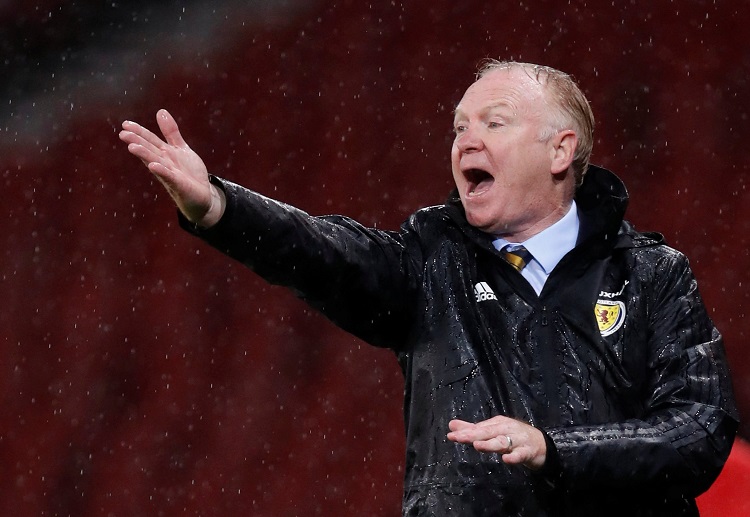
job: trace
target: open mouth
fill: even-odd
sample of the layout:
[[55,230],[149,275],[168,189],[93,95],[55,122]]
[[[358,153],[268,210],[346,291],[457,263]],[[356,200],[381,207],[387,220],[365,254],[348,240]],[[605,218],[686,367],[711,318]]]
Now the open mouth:
[[481,169],[473,168],[464,171],[463,173],[468,183],[467,191],[468,195],[479,195],[489,190],[494,182],[494,177],[489,173]]

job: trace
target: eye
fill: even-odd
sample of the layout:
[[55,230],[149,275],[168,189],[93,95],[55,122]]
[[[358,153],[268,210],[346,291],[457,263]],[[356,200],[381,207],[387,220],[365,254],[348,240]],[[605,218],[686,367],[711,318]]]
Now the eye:
[[455,125],[454,126],[454,132],[455,134],[459,134],[465,131],[466,130],[466,126],[463,124],[457,124]]
[[489,121],[488,123],[488,127],[492,129],[494,129],[499,128],[503,126],[502,122],[496,121]]

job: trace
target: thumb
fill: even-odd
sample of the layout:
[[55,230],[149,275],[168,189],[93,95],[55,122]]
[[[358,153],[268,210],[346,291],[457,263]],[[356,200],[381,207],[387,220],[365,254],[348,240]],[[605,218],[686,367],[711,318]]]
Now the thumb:
[[160,109],[157,113],[157,123],[168,144],[178,147],[187,147],[187,145],[180,133],[177,123],[170,113],[165,109]]

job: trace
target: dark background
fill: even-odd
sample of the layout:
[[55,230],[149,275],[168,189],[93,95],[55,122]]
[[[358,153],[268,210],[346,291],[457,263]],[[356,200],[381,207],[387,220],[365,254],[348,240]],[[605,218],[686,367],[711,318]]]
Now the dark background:
[[[616,171],[627,183],[632,197],[628,217],[639,229],[662,231],[670,243],[689,255],[711,315],[724,334],[742,416],[750,414],[750,363],[748,356],[750,177],[748,162],[750,95],[749,3],[745,1],[506,2],[362,1],[72,2],[0,2],[0,166],[3,193],[0,334],[0,499],[4,514],[17,516],[350,515],[398,515],[403,471],[402,382],[394,357],[343,333],[284,290],[270,286],[177,228],[174,208],[157,183],[116,138],[122,119],[133,119],[155,129],[154,113],[163,106],[175,115],[187,140],[215,173],[317,214],[342,212],[370,225],[395,229],[415,208],[441,202],[450,189],[451,112],[484,57],[511,58],[550,65],[574,74],[591,101],[597,120],[593,161]],[[750,423],[743,423],[741,434],[750,438]]]

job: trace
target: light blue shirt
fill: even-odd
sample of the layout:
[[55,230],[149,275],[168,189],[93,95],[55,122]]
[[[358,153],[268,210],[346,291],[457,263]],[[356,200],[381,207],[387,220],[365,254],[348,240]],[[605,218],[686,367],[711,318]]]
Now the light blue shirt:
[[549,275],[563,257],[574,248],[577,240],[580,225],[575,200],[569,210],[563,218],[541,232],[521,243],[512,243],[502,238],[498,238],[492,242],[494,247],[499,250],[507,248],[509,252],[522,246],[530,252],[533,258],[521,272],[539,296]]

